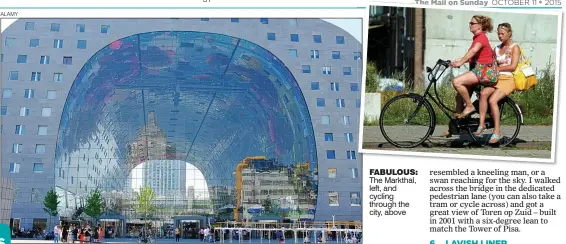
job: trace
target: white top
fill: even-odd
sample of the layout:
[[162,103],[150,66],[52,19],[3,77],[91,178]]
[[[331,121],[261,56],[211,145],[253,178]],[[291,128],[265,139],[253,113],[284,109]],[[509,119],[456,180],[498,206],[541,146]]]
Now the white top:
[[[515,45],[517,45],[518,44],[514,43],[508,47],[506,51],[502,54],[500,54],[500,49],[501,51],[502,44],[498,45],[495,47],[496,61],[499,67],[511,65],[512,61],[512,57],[511,51]],[[507,72],[499,72],[499,74],[506,75],[514,75],[510,72],[506,71]]]

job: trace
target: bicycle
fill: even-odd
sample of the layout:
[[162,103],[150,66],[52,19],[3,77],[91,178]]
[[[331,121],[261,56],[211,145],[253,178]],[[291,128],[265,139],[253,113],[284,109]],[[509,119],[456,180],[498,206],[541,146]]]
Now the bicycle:
[[[464,118],[454,118],[449,114],[454,114],[455,111],[447,107],[441,100],[438,93],[437,82],[439,79],[450,66],[450,61],[439,59],[433,68],[426,67],[429,82],[423,94],[409,93],[396,96],[391,99],[384,105],[380,114],[379,123],[380,129],[387,142],[399,148],[414,148],[424,143],[434,132],[437,121],[436,113],[432,106],[430,100],[449,118],[449,130],[450,134],[455,135],[469,134],[475,143],[485,146],[489,140],[489,136],[485,139],[486,134],[476,136],[475,133],[479,125],[479,99],[473,102],[476,111]],[[500,125],[512,125],[503,120],[508,117],[518,120],[510,127],[515,130],[510,133],[506,132],[502,132],[503,137],[500,141],[499,145],[505,147],[514,141],[518,136],[523,120],[523,115],[518,105],[509,97],[499,100],[500,118],[501,116]],[[416,142],[408,142],[406,144],[404,139],[412,135],[416,135],[416,125],[420,125],[421,120],[428,120],[425,130],[424,135],[416,140]],[[398,133],[398,124],[394,124],[391,120],[399,117],[403,118],[402,123],[407,130],[406,133]],[[486,130],[493,129],[493,121],[488,107],[485,122]],[[475,94],[479,98],[481,90],[480,85],[471,91],[471,95]],[[390,119],[386,114],[393,110],[396,113]],[[402,136],[401,140],[395,140],[391,138],[397,135]],[[401,112],[408,112],[408,116],[404,117],[399,114]],[[434,97],[429,90],[434,86]],[[416,108],[412,109],[408,107],[416,103]],[[422,111],[426,112],[426,114],[418,115]],[[510,111],[505,110],[509,107]],[[501,126],[502,131],[505,127]],[[391,132],[387,133],[388,128]],[[505,135],[511,135],[509,138]]]

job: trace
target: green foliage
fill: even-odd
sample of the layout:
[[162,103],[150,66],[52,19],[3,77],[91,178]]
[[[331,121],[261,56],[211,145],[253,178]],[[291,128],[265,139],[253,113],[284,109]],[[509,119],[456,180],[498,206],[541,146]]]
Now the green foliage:
[[[524,117],[524,125],[551,125],[553,120],[555,80],[555,65],[549,60],[545,68],[538,71],[539,76],[537,85],[529,90],[521,92],[517,91],[510,95],[510,96],[520,107]],[[451,85],[451,81],[453,77],[451,70],[446,70],[445,75],[437,87],[439,99],[449,108],[454,109],[456,92]],[[369,64],[366,77],[366,93],[372,93],[376,92],[380,86],[379,79],[381,72],[375,69],[375,65]],[[387,91],[381,93],[382,106],[392,98],[398,95],[409,92],[409,88],[404,91]],[[446,124],[450,121],[437,106],[432,104],[437,116],[437,124],[441,125]],[[364,126],[377,126],[378,122],[376,118],[370,118],[364,115]],[[422,94],[425,88],[421,88],[412,92]],[[404,114],[400,111],[391,111],[387,114]],[[396,78],[407,83],[412,82],[407,80]],[[398,74],[391,77],[403,77],[403,75]],[[398,109],[407,108],[399,104]],[[433,88],[429,91],[434,93]],[[397,121],[401,118],[396,118]]]
[[50,215],[48,216],[50,216],[54,217],[58,215],[58,206],[60,202],[58,199],[58,195],[54,189],[50,189],[47,193],[45,197],[43,202],[44,206],[44,211]]
[[102,203],[102,197],[100,192],[97,188],[96,190],[92,191],[87,200],[87,203],[85,209],[85,213],[92,218],[96,220],[97,219],[102,215],[103,208]]
[[153,202],[155,198],[155,193],[151,186],[147,185],[147,186],[142,187],[136,197],[137,201],[137,203],[135,206],[135,210],[142,215],[147,218],[149,216],[154,212],[156,208],[153,204]]
[[268,197],[263,201],[262,205],[264,213],[272,213],[272,203],[270,198]]

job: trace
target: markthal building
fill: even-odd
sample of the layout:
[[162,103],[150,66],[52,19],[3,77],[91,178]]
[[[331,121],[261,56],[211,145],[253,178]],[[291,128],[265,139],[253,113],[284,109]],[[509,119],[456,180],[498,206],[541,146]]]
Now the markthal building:
[[[103,211],[100,222],[118,236],[130,236],[148,218],[154,226],[198,229],[208,224],[230,221],[243,222],[298,222],[361,221],[361,156],[357,153],[362,71],[362,44],[342,28],[320,19],[18,19],[2,32],[2,175],[13,180],[15,187],[12,221],[14,229],[47,228],[56,222],[66,223],[88,219],[85,211],[86,200],[95,189],[101,192]],[[148,217],[136,211],[137,195],[142,187],[150,187],[155,194],[153,202],[155,211]],[[43,200],[50,189],[55,190],[59,198],[59,214],[53,219],[43,211]]]

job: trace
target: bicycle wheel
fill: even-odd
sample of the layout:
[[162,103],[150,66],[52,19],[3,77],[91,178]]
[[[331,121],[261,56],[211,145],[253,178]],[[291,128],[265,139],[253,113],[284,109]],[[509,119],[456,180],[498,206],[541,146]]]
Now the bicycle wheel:
[[415,94],[404,94],[395,97],[388,101],[382,109],[379,120],[379,124],[381,132],[385,139],[394,146],[402,148],[413,148],[422,144],[434,131],[436,120],[435,113],[431,105],[423,96]]
[[[522,118],[522,114],[517,104],[510,98],[506,97],[499,102],[500,120],[500,127],[501,133],[503,137],[498,144],[503,147],[510,145],[517,137],[520,131],[520,128],[523,122]],[[488,144],[490,139],[493,132],[494,125],[490,110],[488,109],[485,122],[486,130],[479,136],[474,135],[476,130],[477,130],[477,126],[473,127],[469,127],[469,133],[471,137],[476,143],[484,146]]]

